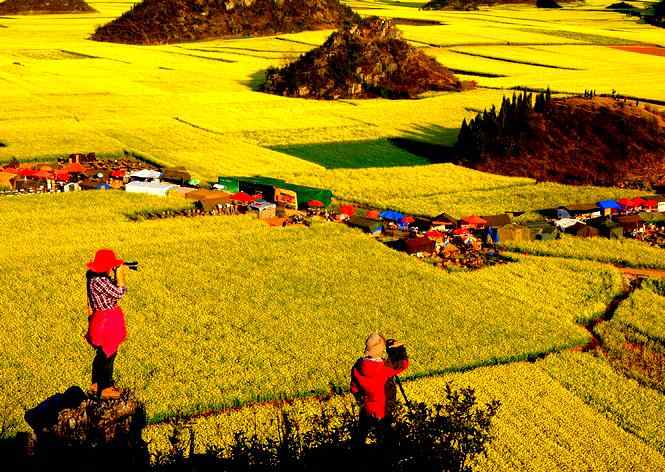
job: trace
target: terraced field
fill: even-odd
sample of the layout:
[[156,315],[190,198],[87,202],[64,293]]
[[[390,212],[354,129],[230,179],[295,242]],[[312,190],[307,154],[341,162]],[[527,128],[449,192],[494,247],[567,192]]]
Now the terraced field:
[[[573,240],[513,246],[518,262],[473,273],[446,274],[385,248],[359,233],[334,224],[275,231],[246,218],[182,219],[131,223],[125,215],[146,207],[182,206],[181,199],[151,199],[117,193],[0,198],[0,318],[7,334],[0,346],[0,415],[9,420],[9,434],[25,429],[23,409],[75,383],[86,387],[92,353],[81,337],[85,329],[83,265],[98,246],[110,246],[141,263],[141,272],[132,276],[126,304],[130,336],[117,361],[118,380],[146,401],[152,420],[243,404],[245,408],[196,422],[198,448],[219,441],[236,428],[257,428],[269,435],[274,411],[253,401],[316,395],[341,387],[368,331],[377,329],[406,340],[413,358],[410,377],[446,374],[407,382],[407,390],[416,398],[434,402],[445,380],[474,386],[483,399],[497,398],[504,403],[497,421],[496,440],[479,470],[663,470],[662,395],[620,376],[606,362],[587,353],[563,353],[532,363],[521,362],[537,355],[587,344],[591,335],[576,322],[598,318],[623,287],[619,272],[606,263],[663,268],[665,251],[631,243]],[[547,88],[566,93],[593,90],[664,102],[663,57],[625,49],[641,43],[665,46],[665,31],[604,10],[606,3],[595,0],[552,12],[523,5],[499,6],[474,12],[421,12],[413,2],[349,1],[360,14],[440,21],[440,25],[400,25],[407,39],[480,87],[470,92],[430,94],[416,101],[383,100],[320,102],[283,98],[256,92],[267,67],[282,64],[323,43],[329,32],[148,47],[98,43],[86,39],[96,27],[131,7],[127,2],[91,2],[98,15],[0,17],[0,143],[0,159],[36,160],[85,150],[113,156],[129,150],[164,164],[185,166],[200,178],[213,179],[222,174],[266,175],[333,189],[340,199],[423,214],[488,214],[640,194],[629,190],[556,185],[481,173],[423,156],[403,144],[414,140],[434,147],[454,144],[461,120],[497,102],[514,87]],[[655,294],[639,291],[617,311],[617,318],[650,333],[661,321],[641,316]],[[159,423],[148,432],[158,449],[169,427]],[[311,411],[319,406],[305,399],[292,407]],[[340,406],[349,399],[334,397]]]

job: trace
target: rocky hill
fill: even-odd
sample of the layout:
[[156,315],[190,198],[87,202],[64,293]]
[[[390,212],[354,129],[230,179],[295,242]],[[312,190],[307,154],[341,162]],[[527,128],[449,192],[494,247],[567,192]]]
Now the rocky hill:
[[529,177],[542,181],[551,181],[568,184],[632,187],[649,189],[665,184],[665,117],[661,112],[618,99],[592,97],[551,98],[549,94],[537,95],[534,105],[532,94],[521,94],[505,100],[498,112],[493,108],[480,114],[469,123],[463,122],[456,148],[463,164],[479,170],[505,175]]
[[97,12],[83,0],[7,0],[0,4],[0,15],[48,14],[85,13]]
[[265,84],[261,88],[266,92],[285,96],[320,99],[357,98],[413,98],[426,91],[457,91],[475,86],[473,82],[463,83],[450,71],[431,57],[407,43],[391,20],[373,17],[358,22],[346,24],[341,30],[332,34],[322,46],[303,55],[295,62],[281,69],[275,68],[268,70]]
[[95,40],[132,44],[163,44],[229,37],[270,35],[282,33],[293,33],[307,30],[336,29],[345,21],[355,18],[353,11],[336,0],[145,0],[120,17],[98,28],[91,38]]

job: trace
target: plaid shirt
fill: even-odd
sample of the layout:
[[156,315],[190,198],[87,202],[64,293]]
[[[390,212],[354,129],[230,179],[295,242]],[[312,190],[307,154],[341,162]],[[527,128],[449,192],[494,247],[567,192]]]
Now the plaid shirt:
[[127,291],[126,287],[121,288],[112,283],[107,277],[93,277],[89,283],[89,291],[91,308],[95,311],[108,310],[114,308],[117,304],[117,303]]

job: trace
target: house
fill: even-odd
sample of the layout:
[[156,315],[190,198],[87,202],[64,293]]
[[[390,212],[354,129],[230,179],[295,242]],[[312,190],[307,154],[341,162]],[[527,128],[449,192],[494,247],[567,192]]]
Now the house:
[[529,241],[534,239],[534,234],[528,227],[516,224],[510,224],[497,229],[497,232],[499,243],[503,242],[516,241]]
[[592,226],[586,224],[582,224],[576,229],[575,236],[580,237],[587,238],[600,237],[600,231],[596,228]]
[[177,188],[177,186],[172,184],[156,182],[133,181],[125,184],[125,191],[131,193],[139,193],[160,196],[166,196],[168,192]]
[[179,185],[185,185],[192,178],[190,173],[183,167],[173,167],[169,168],[164,168],[161,178],[162,181]]
[[432,219],[431,229],[442,231],[446,231],[454,228],[458,226],[458,220],[446,213],[442,213]]
[[[195,203],[196,208],[206,211],[211,211],[219,209],[220,206],[225,204],[229,202],[231,195],[225,192],[213,192],[209,194],[198,200]],[[185,194],[185,198],[188,198],[188,194]]]
[[599,211],[600,210],[597,204],[591,203],[581,203],[577,204],[573,204],[559,207],[559,209],[564,210],[568,213],[569,217],[573,217],[585,215],[590,215]]
[[508,225],[512,223],[512,218],[510,214],[504,213],[503,214],[484,216],[480,217],[487,222],[487,227],[498,228]]
[[633,231],[639,228],[644,223],[639,214],[633,214],[629,215],[623,215],[614,217],[614,222],[619,225],[623,228],[624,233],[628,233]]
[[298,196],[296,192],[276,187],[275,189],[274,198],[275,203],[285,208],[289,209],[298,210]]
[[405,250],[408,254],[429,253],[434,253],[436,246],[436,242],[427,237],[419,237],[417,238],[412,238],[404,240],[404,244]]
[[366,232],[373,235],[380,235],[383,230],[383,226],[381,221],[379,220],[354,215],[346,220],[347,224],[352,227],[361,229]]
[[620,203],[615,200],[605,200],[599,202],[597,204],[603,216],[608,216],[614,213],[622,211],[624,207]]
[[488,222],[484,219],[480,217],[475,215],[470,215],[472,216],[465,217],[460,220],[460,226],[475,229],[482,229],[487,226]]
[[249,205],[250,210],[256,212],[259,219],[267,220],[276,217],[276,204],[262,200],[258,200]]

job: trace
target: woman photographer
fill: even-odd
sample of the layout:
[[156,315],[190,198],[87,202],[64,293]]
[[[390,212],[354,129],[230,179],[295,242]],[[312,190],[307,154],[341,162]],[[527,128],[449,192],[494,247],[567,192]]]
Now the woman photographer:
[[[378,435],[384,435],[388,430],[391,420],[391,410],[392,404],[396,399],[395,377],[408,368],[409,362],[405,347],[399,341],[392,339],[386,340],[382,335],[372,334],[366,339],[364,356],[355,363],[351,375],[351,391],[360,405],[360,414],[359,418],[357,442],[363,445],[370,430],[375,429]],[[388,349],[388,359],[383,358],[387,347]]]
[[95,259],[87,264],[89,270],[86,274],[88,302],[88,331],[85,339],[97,350],[92,367],[92,384],[90,388],[90,393],[99,396],[103,399],[120,399],[121,392],[114,386],[113,375],[113,367],[119,346],[126,338],[126,329],[124,315],[117,303],[127,291],[126,284],[126,268],[123,260],[117,258],[114,252],[109,249],[102,249],[96,252]]

